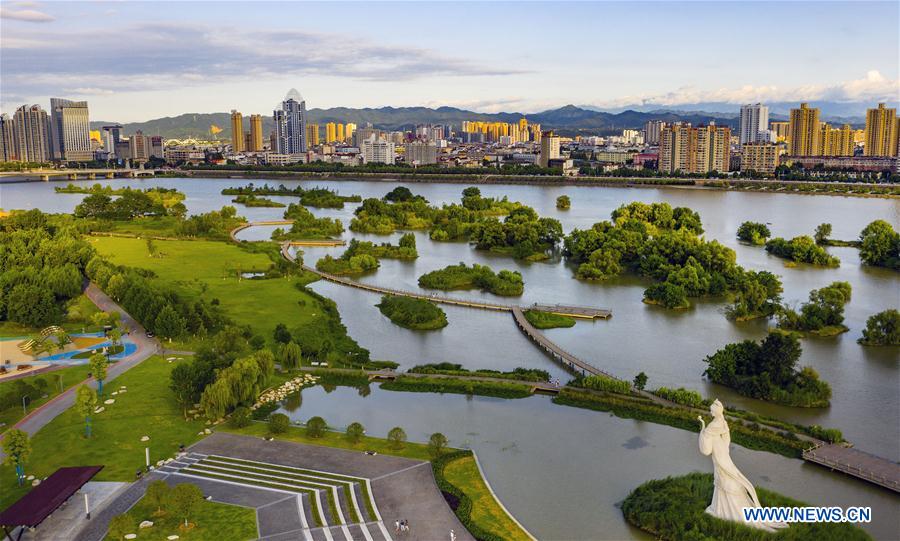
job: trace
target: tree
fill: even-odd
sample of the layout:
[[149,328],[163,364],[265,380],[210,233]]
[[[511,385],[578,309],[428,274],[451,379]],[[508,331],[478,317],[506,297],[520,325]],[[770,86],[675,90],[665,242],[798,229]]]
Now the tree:
[[430,455],[434,458],[440,457],[444,452],[448,443],[446,436],[441,433],[433,433],[429,439],[428,448]]
[[400,237],[399,246],[403,248],[407,248],[416,249],[416,239],[414,234],[410,233],[407,233]]
[[98,395],[102,397],[103,389],[103,382],[107,376],[107,372],[108,362],[105,355],[101,353],[95,353],[89,358],[89,363],[93,377],[98,383]]
[[121,514],[113,517],[110,521],[108,528],[108,537],[115,540],[122,540],[127,535],[135,532],[137,528],[136,527],[135,520],[130,514]]
[[862,336],[858,341],[860,344],[872,346],[900,346],[900,312],[896,309],[889,309],[869,317],[867,321],[866,327],[862,332]]
[[287,328],[282,322],[276,325],[274,332],[274,337],[275,341],[281,343],[286,344],[292,341],[292,337],[290,332]]
[[281,434],[287,431],[291,421],[287,415],[280,413],[275,413],[269,416],[268,429],[271,434]]
[[354,422],[347,426],[346,433],[346,437],[351,443],[356,444],[361,440],[365,432],[364,426],[358,422]]
[[144,498],[153,506],[157,508],[155,515],[161,516],[170,505],[172,494],[172,490],[168,484],[163,480],[155,480],[149,484],[146,490]]
[[81,385],[76,392],[76,408],[78,412],[85,420],[85,434],[87,438],[91,438],[92,428],[91,417],[97,405],[98,400],[96,392],[90,387],[86,385]]
[[19,487],[24,484],[25,476],[24,466],[27,462],[32,450],[31,444],[29,436],[25,431],[13,428],[8,431],[3,441],[3,448],[5,455],[4,464],[10,465],[14,465]]
[[816,227],[814,236],[815,242],[820,245],[825,243],[828,239],[832,233],[832,225],[829,223],[823,223]]
[[746,221],[741,224],[737,231],[737,238],[742,241],[751,243],[755,245],[761,245],[765,244],[767,238],[771,236],[771,233],[766,224],[755,222]]
[[183,483],[174,487],[171,497],[172,503],[172,507],[184,521],[184,527],[188,528],[188,519],[192,516],[203,501],[203,494],[199,487],[193,484],[187,483]]
[[205,362],[198,360],[177,364],[170,374],[169,388],[173,391],[177,402],[182,406],[184,416],[187,418],[187,412],[191,405],[199,401],[205,387],[213,381],[215,376],[212,366]]
[[6,302],[6,319],[32,327],[42,327],[53,323],[61,317],[60,308],[56,305],[54,296],[49,288],[23,283],[14,286],[9,292]]
[[634,387],[639,390],[643,390],[645,387],[648,380],[648,377],[643,371],[634,377],[633,383]]
[[883,220],[875,220],[865,227],[860,234],[860,257],[864,263],[869,265],[900,268],[900,233],[895,232],[891,224]]
[[292,370],[297,368],[300,364],[302,353],[300,346],[295,342],[291,341],[282,345],[279,352],[279,359],[282,370]]
[[251,421],[251,416],[250,411],[247,407],[242,406],[235,408],[230,417],[229,424],[235,428],[243,428],[249,425]]
[[571,206],[571,201],[569,196],[565,195],[562,195],[556,198],[556,208],[562,210],[568,210]]
[[389,441],[392,448],[396,450],[402,449],[407,439],[407,436],[404,430],[400,427],[393,427],[388,433],[387,438]]
[[174,309],[171,305],[166,304],[159,313],[156,318],[154,324],[154,330],[162,337],[170,339],[175,338],[181,335],[185,332],[186,325],[184,320]]
[[322,417],[314,416],[307,421],[306,426],[306,436],[312,438],[320,438],[325,432],[327,428],[326,421]]

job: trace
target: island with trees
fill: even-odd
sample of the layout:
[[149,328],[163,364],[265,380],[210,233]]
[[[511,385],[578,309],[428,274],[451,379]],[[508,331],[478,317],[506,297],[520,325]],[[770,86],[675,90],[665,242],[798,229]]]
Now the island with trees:
[[844,305],[851,300],[851,285],[847,282],[834,282],[827,286],[810,292],[808,301],[801,306],[799,311],[786,307],[781,309],[778,315],[778,327],[785,330],[810,334],[823,337],[833,336],[850,330],[843,324],[844,316]]
[[283,215],[286,220],[294,220],[291,228],[286,231],[278,227],[272,234],[271,239],[280,241],[306,239],[332,238],[341,235],[344,231],[343,225],[339,219],[326,217],[317,218],[307,209],[302,205],[291,203],[286,210]]
[[858,343],[867,346],[900,346],[900,312],[896,309],[887,309],[872,316],[867,319],[866,327],[862,332],[862,336],[858,339]]
[[265,197],[252,194],[248,195],[239,195],[232,199],[233,203],[241,204],[248,207],[278,208],[282,208],[286,206],[285,204],[275,201]]
[[282,184],[276,187],[265,184],[259,187],[251,183],[245,186],[224,188],[221,193],[225,195],[250,196],[288,196],[299,197],[302,205],[310,207],[325,208],[343,208],[345,202],[359,202],[363,200],[359,195],[341,196],[336,191],[320,187],[305,189],[301,187],[289,188]]
[[447,326],[448,322],[445,313],[439,306],[426,300],[399,296],[386,295],[381,298],[381,302],[377,305],[382,314],[389,318],[392,322],[402,327],[415,330],[436,330]]
[[796,263],[805,263],[818,266],[831,267],[838,267],[840,264],[840,259],[835,256],[830,255],[825,249],[818,245],[813,238],[806,235],[794,237],[790,240],[786,240],[780,237],[773,238],[765,243],[765,250],[775,256],[790,260]]
[[820,380],[815,370],[808,366],[798,370],[796,366],[802,352],[799,340],[791,334],[773,331],[760,343],[750,340],[729,344],[704,360],[709,364],[704,373],[711,381],[733,388],[741,394],[751,397],[791,406],[808,407],[824,407],[830,405],[831,389],[827,382]]
[[861,260],[867,265],[883,267],[895,270],[900,270],[900,233],[896,232],[889,223],[883,220],[876,220],[865,227],[861,232],[859,237],[860,253]]
[[326,255],[317,261],[316,268],[323,272],[336,275],[344,275],[359,274],[377,269],[380,265],[378,260],[382,258],[403,259],[414,259],[418,257],[415,236],[410,232],[401,237],[398,245],[393,245],[389,243],[382,243],[377,245],[368,241],[351,240],[348,247],[341,256],[336,258],[330,255]]
[[565,195],[562,195],[556,198],[556,208],[559,210],[569,210],[571,207],[571,200],[569,196]]
[[737,238],[742,241],[755,245],[766,245],[766,240],[772,235],[767,225],[762,223],[746,221],[741,224],[737,231]]
[[501,270],[496,273],[488,266],[476,264],[468,266],[463,263],[455,265],[450,265],[442,269],[429,272],[420,276],[418,280],[419,286],[424,288],[444,290],[475,289],[503,296],[519,296],[523,294],[524,288],[524,282],[521,275],[518,271]]

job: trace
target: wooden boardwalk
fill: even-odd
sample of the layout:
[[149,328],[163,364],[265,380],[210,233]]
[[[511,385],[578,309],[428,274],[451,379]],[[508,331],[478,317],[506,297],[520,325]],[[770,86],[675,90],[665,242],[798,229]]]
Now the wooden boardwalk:
[[588,319],[594,319],[599,318],[606,319],[612,316],[612,311],[608,309],[577,306],[572,306],[556,304],[544,304],[536,303],[529,309],[577,318]]
[[517,306],[512,309],[513,316],[517,325],[526,335],[530,339],[558,362],[571,371],[583,375],[581,376],[597,375],[613,379],[618,379],[571,354],[567,352],[550,340],[530,323],[525,316],[521,308]]
[[813,462],[884,487],[900,493],[900,464],[856,449],[838,444],[824,444],[802,452],[802,458],[807,461]]

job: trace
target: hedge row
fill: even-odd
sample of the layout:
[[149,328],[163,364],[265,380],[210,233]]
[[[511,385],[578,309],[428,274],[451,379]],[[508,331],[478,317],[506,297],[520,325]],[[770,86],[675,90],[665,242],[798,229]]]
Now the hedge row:
[[456,394],[475,395],[503,398],[524,398],[532,395],[531,387],[524,384],[487,381],[477,381],[447,378],[423,378],[404,376],[400,376],[395,380],[381,384],[381,389],[395,391],[423,392],[452,393]]
[[504,541],[502,537],[483,530],[477,524],[471,520],[472,506],[472,501],[464,492],[448,481],[444,475],[444,469],[450,462],[472,456],[472,450],[462,450],[445,454],[431,461],[434,477],[438,487],[443,492],[449,494],[458,499],[459,503],[454,511],[459,520],[478,541]]

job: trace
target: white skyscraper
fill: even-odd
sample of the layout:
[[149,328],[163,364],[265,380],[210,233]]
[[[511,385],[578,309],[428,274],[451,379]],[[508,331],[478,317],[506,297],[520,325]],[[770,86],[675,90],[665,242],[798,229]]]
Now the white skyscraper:
[[768,134],[760,132],[767,132],[769,128],[769,111],[767,106],[758,103],[753,105],[748,104],[741,107],[740,120],[740,143],[743,144],[759,142],[762,138],[766,138]]
[[88,106],[86,101],[74,101],[58,98],[51,98],[51,136],[52,150],[54,159],[66,161],[89,161],[93,159],[93,151],[91,147]]
[[307,118],[305,101],[296,89],[290,89],[281,105],[281,110],[277,109],[273,112],[276,136],[276,149],[279,154],[301,154],[307,152],[308,148],[306,131],[307,127]]

